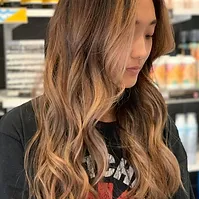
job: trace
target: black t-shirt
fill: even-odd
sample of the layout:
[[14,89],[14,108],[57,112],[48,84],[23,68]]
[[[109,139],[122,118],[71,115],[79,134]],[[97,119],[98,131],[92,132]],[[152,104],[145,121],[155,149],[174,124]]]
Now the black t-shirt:
[[[0,122],[0,199],[28,199],[28,187],[25,179],[24,166],[24,156],[27,143],[32,137],[36,131],[37,127],[36,125],[34,112],[30,101],[12,110],[3,117]],[[127,190],[132,187],[136,179],[135,173],[133,167],[129,165],[123,154],[117,129],[118,127],[116,122],[107,123],[99,122],[96,127],[104,137],[109,153],[109,167],[104,178],[103,182],[99,183],[97,189],[99,193],[99,198],[104,199],[125,199],[125,195]],[[173,123],[171,121],[168,129],[164,132],[168,134],[169,145],[179,163],[182,174],[182,181],[187,192],[187,196],[180,188],[173,198],[174,199],[194,199],[187,169],[187,158],[183,147],[180,141],[178,133]],[[91,158],[88,153],[85,157],[83,163],[91,180],[96,176],[91,163]],[[107,186],[108,188],[110,193],[107,193]],[[93,199],[91,194],[89,199]]]

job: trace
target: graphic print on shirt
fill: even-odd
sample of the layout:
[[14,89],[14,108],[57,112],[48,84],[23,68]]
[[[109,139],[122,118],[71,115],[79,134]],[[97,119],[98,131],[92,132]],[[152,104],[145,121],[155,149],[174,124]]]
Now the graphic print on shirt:
[[[134,169],[126,162],[128,161],[123,158],[114,157],[113,155],[109,154],[109,167],[105,175],[103,182],[98,183],[97,188],[99,196],[99,198],[108,199],[126,199],[126,195],[127,189],[131,188],[134,186],[135,182],[135,174]],[[85,165],[89,176],[91,180],[95,177],[95,173],[92,161],[91,156],[86,156],[84,160]],[[88,198],[89,199],[94,199],[94,198],[91,193]]]
[[[114,199],[112,198],[117,199],[127,199],[127,191],[123,192],[119,197],[115,198],[113,195],[113,183],[99,183],[98,186],[98,192],[99,196],[98,194],[99,199]],[[93,195],[90,192],[89,195],[87,199],[95,199]]]

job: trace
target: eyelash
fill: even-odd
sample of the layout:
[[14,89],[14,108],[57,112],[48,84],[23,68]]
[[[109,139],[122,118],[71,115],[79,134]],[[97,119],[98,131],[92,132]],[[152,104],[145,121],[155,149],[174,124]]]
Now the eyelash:
[[148,40],[153,38],[154,35],[146,35],[146,39]]

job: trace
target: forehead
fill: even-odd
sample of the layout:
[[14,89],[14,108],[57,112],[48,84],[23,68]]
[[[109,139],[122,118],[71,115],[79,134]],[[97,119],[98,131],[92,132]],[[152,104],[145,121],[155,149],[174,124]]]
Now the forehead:
[[141,22],[142,23],[148,23],[155,19],[156,19],[155,9],[154,7],[153,0],[138,0],[136,15],[136,20]]

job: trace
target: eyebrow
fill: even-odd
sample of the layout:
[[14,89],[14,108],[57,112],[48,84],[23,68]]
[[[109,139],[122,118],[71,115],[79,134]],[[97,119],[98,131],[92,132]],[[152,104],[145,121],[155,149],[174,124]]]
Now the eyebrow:
[[[149,23],[149,26],[156,25],[157,23],[157,19],[155,19]],[[142,23],[138,20],[137,19],[136,24],[140,24]]]

